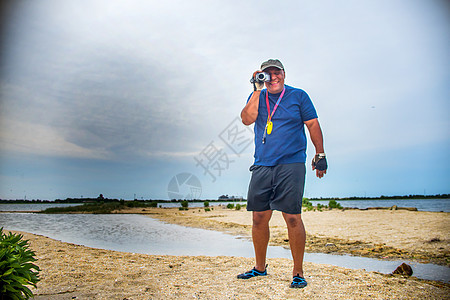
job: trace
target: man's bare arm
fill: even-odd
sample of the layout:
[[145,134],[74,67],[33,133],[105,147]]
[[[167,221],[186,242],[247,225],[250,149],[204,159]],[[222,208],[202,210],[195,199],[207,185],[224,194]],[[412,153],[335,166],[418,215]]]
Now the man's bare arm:
[[[321,153],[325,153],[324,149],[323,140],[323,136],[321,128],[317,118],[310,120],[304,122],[304,123],[307,127],[309,131],[311,140],[315,147],[316,153],[316,154]],[[316,176],[320,178],[321,178],[326,174],[326,170],[321,171],[316,169]],[[313,164],[313,166],[313,171],[315,168]]]
[[241,112],[241,118],[244,125],[249,125],[253,124],[256,120],[258,115],[259,102],[259,98],[261,91],[257,90],[258,91],[254,91],[252,95],[246,105]]

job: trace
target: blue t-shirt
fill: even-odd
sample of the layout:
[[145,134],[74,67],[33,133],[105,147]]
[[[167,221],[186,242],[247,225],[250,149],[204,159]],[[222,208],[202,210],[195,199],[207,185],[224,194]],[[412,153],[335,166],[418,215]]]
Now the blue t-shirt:
[[[255,138],[255,158],[254,165],[273,166],[280,164],[301,163],[306,163],[306,150],[307,142],[304,127],[304,122],[318,117],[311,100],[305,91],[285,85],[285,93],[278,106],[272,118],[273,127],[271,135],[266,134],[265,144],[262,141],[268,116],[266,101],[267,89],[263,89],[260,93],[258,115],[254,126]],[[269,93],[269,104],[271,113],[281,93],[275,94]]]

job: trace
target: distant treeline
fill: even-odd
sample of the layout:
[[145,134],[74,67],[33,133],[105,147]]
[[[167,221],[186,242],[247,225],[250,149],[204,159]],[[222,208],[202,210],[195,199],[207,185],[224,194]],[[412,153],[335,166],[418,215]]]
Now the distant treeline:
[[[21,199],[13,200],[0,199],[0,203],[30,204],[31,203],[108,203],[123,202],[150,203],[179,202],[186,201],[183,199],[161,200],[134,200],[112,199],[105,198],[101,195],[96,198],[71,198],[51,200],[25,200]],[[332,200],[338,200],[342,201],[349,200],[364,200],[399,199],[446,199],[450,198],[450,194],[439,194],[435,195],[415,195],[393,196],[367,197],[332,197],[322,198],[324,197],[316,198],[304,198],[310,200],[323,200],[327,201]],[[246,199],[240,199],[237,198],[233,199],[224,199],[216,200],[218,199],[210,200],[209,199],[203,200],[198,199],[186,200],[192,202],[202,202],[206,201],[211,202],[229,202],[238,201],[236,202],[246,201]]]
[[339,198],[335,197],[325,198],[319,197],[321,198],[308,198],[308,200],[345,200],[375,200],[396,199],[446,199],[450,198],[450,194],[439,194],[435,195],[415,195],[393,196],[385,196],[383,195],[379,197],[347,197]]
[[161,203],[175,202],[174,203],[185,201],[192,202],[206,202],[204,201],[213,202],[236,202],[247,201],[244,199],[239,199],[217,200],[218,199],[212,200],[208,200],[210,199],[204,200],[197,199],[187,200],[182,199],[162,200],[151,200],[153,199],[145,200],[132,200],[114,199],[102,198],[99,197],[95,198],[75,198],[57,199],[52,201],[50,200],[25,200],[21,199],[15,200],[8,200],[0,199],[0,203],[28,204],[33,203],[39,204],[40,203],[63,203],[61,204],[68,203],[72,204],[75,203],[111,203],[120,202],[127,201],[125,202],[148,203],[155,203],[153,202]]
[[172,202],[176,203],[184,201],[193,202],[206,202],[204,201],[213,202],[225,202],[242,201],[246,201],[241,199],[215,200],[203,200],[197,199],[187,200],[183,199],[161,200],[151,200],[153,199],[145,200],[123,200],[103,198],[68,198],[64,200],[58,199],[57,199],[52,203],[87,203],[91,202],[93,203],[98,202],[102,202],[107,203],[123,201],[130,202],[137,202],[141,203],[152,202],[165,203]]

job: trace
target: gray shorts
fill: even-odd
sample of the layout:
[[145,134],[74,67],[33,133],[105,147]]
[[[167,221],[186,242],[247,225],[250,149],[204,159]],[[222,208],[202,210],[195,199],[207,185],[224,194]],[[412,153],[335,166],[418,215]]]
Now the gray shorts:
[[250,169],[252,176],[250,181],[247,199],[247,210],[252,211],[257,211],[276,210],[291,214],[300,214],[301,212],[306,170],[305,163],[292,163],[273,166],[271,167],[255,165],[251,166]]

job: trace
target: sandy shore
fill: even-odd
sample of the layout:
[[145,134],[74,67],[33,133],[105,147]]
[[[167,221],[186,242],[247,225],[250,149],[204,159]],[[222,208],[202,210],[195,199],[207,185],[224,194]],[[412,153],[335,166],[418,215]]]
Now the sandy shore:
[[[307,239],[306,252],[313,252],[349,254],[361,256],[384,258],[401,258],[426,263],[430,262],[442,265],[450,266],[450,213],[410,211],[400,210],[332,210],[330,211],[309,211],[303,212],[302,216],[307,233]],[[203,209],[193,208],[187,211],[180,211],[176,209],[129,209],[127,213],[134,213],[149,214],[153,217],[171,223],[194,227],[217,230],[251,237],[251,213],[244,210],[232,210],[217,206],[214,210],[207,212]],[[270,222],[271,228],[271,237],[270,244],[288,247],[289,242],[285,223],[281,213],[275,211]]]
[[[305,262],[305,275],[309,286],[301,290],[290,289],[291,260],[285,259],[269,259],[269,276],[246,280],[235,279],[237,274],[252,268],[254,259],[235,257],[192,257],[144,255],[96,249],[65,243],[41,236],[23,233],[37,256],[41,279],[37,289],[32,289],[38,299],[236,299],[450,299],[450,286],[446,284],[343,268]],[[308,234],[308,251],[325,250],[332,252],[349,253],[353,250],[355,254],[407,257],[412,256],[419,260],[427,259],[448,263],[450,214],[401,211],[347,211],[304,212],[303,217]],[[208,213],[201,209],[182,211],[175,209],[134,209],[126,212],[146,214],[168,222],[189,226],[212,229],[242,235],[249,235],[251,226],[251,214],[244,210],[238,211],[216,207]],[[272,221],[272,244],[287,245],[287,235],[281,214],[275,212]]]

